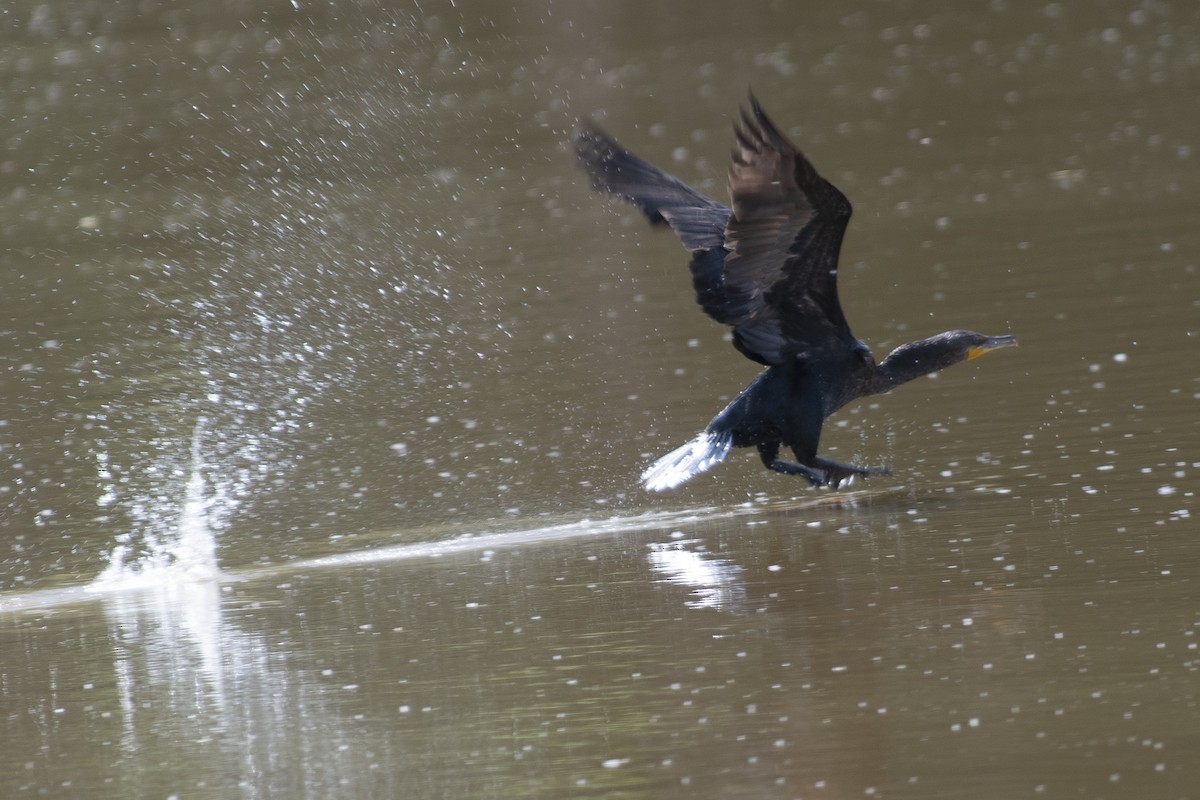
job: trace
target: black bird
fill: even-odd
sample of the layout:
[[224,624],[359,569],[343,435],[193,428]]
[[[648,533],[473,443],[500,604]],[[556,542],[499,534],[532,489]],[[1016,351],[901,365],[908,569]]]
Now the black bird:
[[[733,447],[756,447],[765,466],[779,473],[802,475],[815,486],[842,486],[855,476],[887,474],[886,468],[840,464],[816,455],[824,419],[851,400],[892,390],[896,386],[995,349],[1018,344],[1014,336],[989,336],[957,329],[900,346],[877,364],[869,347],[852,334],[839,303],[836,284],[839,251],[852,206],[777,129],[752,95],[749,114],[743,108],[727,180],[733,209],[717,203],[624,149],[589,119],[581,122],[575,141],[577,157],[590,176],[593,188],[622,198],[640,207],[652,223],[669,225],[691,253],[690,269],[699,304],[713,319],[733,327],[733,344],[743,355],[768,367],[691,441],[654,462],[640,477],[648,490],[667,490],[724,460]],[[791,450],[797,461],[780,459],[781,445]]]

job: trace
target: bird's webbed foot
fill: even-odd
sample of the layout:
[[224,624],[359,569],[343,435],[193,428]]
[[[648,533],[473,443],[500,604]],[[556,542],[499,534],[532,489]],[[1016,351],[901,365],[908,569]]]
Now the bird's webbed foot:
[[816,487],[845,488],[858,476],[886,475],[891,474],[886,467],[866,467],[842,464],[817,456],[813,458],[811,464],[804,464],[785,460],[778,457],[779,445],[759,445],[758,449],[763,462],[768,469],[784,474],[801,475]]
[[836,488],[841,488],[849,485],[858,476],[867,477],[877,475],[890,475],[890,471],[885,466],[867,467],[843,464],[826,459],[818,456],[813,459],[814,463],[825,476],[824,485]]

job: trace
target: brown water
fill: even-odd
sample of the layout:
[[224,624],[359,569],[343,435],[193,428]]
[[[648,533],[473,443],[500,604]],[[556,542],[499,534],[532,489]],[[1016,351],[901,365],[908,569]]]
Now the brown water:
[[[0,105],[8,121],[2,143],[0,359],[0,720],[0,797],[755,797],[1194,797],[1200,614],[1194,511],[1200,460],[1200,296],[1196,132],[1200,127],[1200,13],[1189,3],[811,5],[698,3],[332,5],[247,2],[13,4],[0,13]],[[856,206],[841,269],[841,295],[855,332],[881,354],[902,342],[954,326],[1019,335],[1021,346],[846,409],[828,423],[823,445],[832,458],[889,464],[895,474],[841,493],[809,490],[742,453],[675,492],[649,497],[636,484],[643,465],[689,438],[756,373],[693,304],[679,243],[586,188],[567,145],[575,116],[593,114],[630,147],[722,200],[731,120],[748,87]]]

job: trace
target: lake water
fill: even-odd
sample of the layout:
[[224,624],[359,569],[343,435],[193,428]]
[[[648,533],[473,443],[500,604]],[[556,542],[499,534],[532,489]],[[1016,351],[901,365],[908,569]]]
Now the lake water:
[[[1199,10],[1187,3],[787,4],[702,2],[317,4],[234,0],[197,9],[170,2],[16,3],[0,12],[1,195],[0,392],[0,713],[2,797],[852,798],[1187,797],[1196,795],[1200,597],[1195,495],[1200,466]],[[650,496],[637,483],[644,465],[690,438],[757,373],[695,305],[680,244],[626,207],[590,192],[570,153],[575,118],[592,115],[630,148],[722,201],[735,115],[748,89],[855,207],[839,271],[842,301],[855,333],[881,356],[900,343],[954,327],[1018,335],[1022,345],[848,407],[827,422],[822,450],[834,459],[889,464],[893,474],[832,493],[766,471],[748,450],[673,492]]]

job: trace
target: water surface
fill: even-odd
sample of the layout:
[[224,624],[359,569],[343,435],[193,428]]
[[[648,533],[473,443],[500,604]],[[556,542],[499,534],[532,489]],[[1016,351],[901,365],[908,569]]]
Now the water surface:
[[[1200,117],[1200,16],[1187,4],[829,6],[753,3],[731,21],[723,4],[488,4],[399,6],[233,3],[190,10],[171,3],[12,5],[0,19],[4,111],[0,326],[8,343],[0,365],[1,702],[7,735],[0,790],[6,796],[211,797],[1187,797],[1194,791],[1196,631],[1200,618],[1192,544],[1198,425],[1195,129]],[[895,474],[839,493],[809,490],[742,453],[675,492],[650,497],[636,483],[643,465],[689,438],[756,373],[693,304],[679,243],[586,187],[569,154],[574,118],[592,114],[631,148],[722,200],[731,121],[748,88],[855,206],[839,276],[853,331],[877,352],[950,327],[1019,335],[1022,345],[845,409],[828,423],[822,447],[834,458],[889,464]]]

